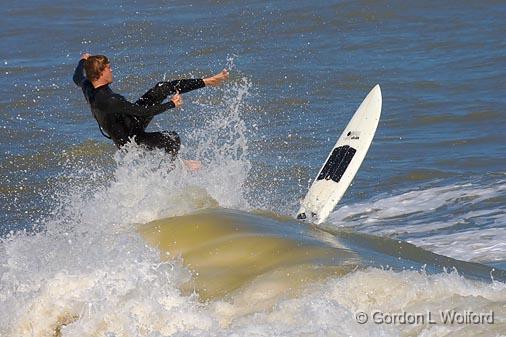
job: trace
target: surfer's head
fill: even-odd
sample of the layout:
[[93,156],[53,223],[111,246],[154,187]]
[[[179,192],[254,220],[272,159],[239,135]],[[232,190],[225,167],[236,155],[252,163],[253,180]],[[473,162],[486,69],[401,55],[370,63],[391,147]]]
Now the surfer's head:
[[110,67],[110,63],[107,57],[103,55],[94,55],[89,57],[85,60],[84,69],[85,67],[86,76],[94,85],[97,83],[101,85],[106,84],[110,84],[113,80],[112,71]]

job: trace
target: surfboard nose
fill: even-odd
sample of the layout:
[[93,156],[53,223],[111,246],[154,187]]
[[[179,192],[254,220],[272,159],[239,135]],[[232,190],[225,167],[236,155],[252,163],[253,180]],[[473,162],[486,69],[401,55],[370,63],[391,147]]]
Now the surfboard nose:
[[381,89],[379,84],[376,84],[373,88],[369,93],[366,98],[369,102],[374,102],[378,105],[380,110],[381,110],[382,102],[382,96]]
[[376,84],[371,91],[371,93],[374,93],[374,95],[377,95],[381,97],[382,96],[381,89],[379,84]]

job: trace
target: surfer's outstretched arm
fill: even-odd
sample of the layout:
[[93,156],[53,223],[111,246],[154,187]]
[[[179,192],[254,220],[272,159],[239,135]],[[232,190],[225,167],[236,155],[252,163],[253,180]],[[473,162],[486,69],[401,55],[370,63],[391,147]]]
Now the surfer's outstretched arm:
[[167,86],[166,90],[169,90],[169,94],[172,94],[178,92],[182,94],[201,88],[205,86],[218,86],[223,82],[228,79],[229,75],[228,70],[224,69],[220,73],[203,79],[184,79],[167,82],[161,82],[157,85],[163,85]]
[[144,94],[136,103],[137,104],[145,106],[159,104],[169,96],[169,95],[177,93],[182,94],[208,86],[216,86],[227,80],[229,75],[228,70],[224,69],[219,73],[213,76],[202,79],[182,79],[170,81],[163,81],[158,83]]
[[140,98],[136,102],[137,105],[147,106],[159,104],[169,96],[169,95],[179,93],[184,93],[201,88],[205,86],[204,80],[200,79],[181,79],[177,80],[168,82],[161,82],[157,83],[154,87],[149,90]]

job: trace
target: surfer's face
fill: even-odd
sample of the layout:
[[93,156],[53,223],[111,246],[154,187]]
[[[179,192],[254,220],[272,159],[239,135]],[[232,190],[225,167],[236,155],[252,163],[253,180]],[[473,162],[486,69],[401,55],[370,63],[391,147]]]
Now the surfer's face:
[[108,63],[104,69],[101,74],[101,79],[105,81],[109,84],[113,82],[113,75],[110,63]]

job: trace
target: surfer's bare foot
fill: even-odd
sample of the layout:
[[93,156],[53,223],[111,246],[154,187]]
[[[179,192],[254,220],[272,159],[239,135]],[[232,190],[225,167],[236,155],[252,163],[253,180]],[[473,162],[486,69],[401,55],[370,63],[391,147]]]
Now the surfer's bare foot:
[[186,166],[190,171],[195,172],[201,169],[202,167],[202,165],[200,161],[196,160],[183,160],[183,161]]
[[204,82],[206,86],[217,86],[221,84],[223,82],[228,79],[229,75],[229,73],[227,69],[223,69],[221,72],[213,76],[206,78],[203,79]]

